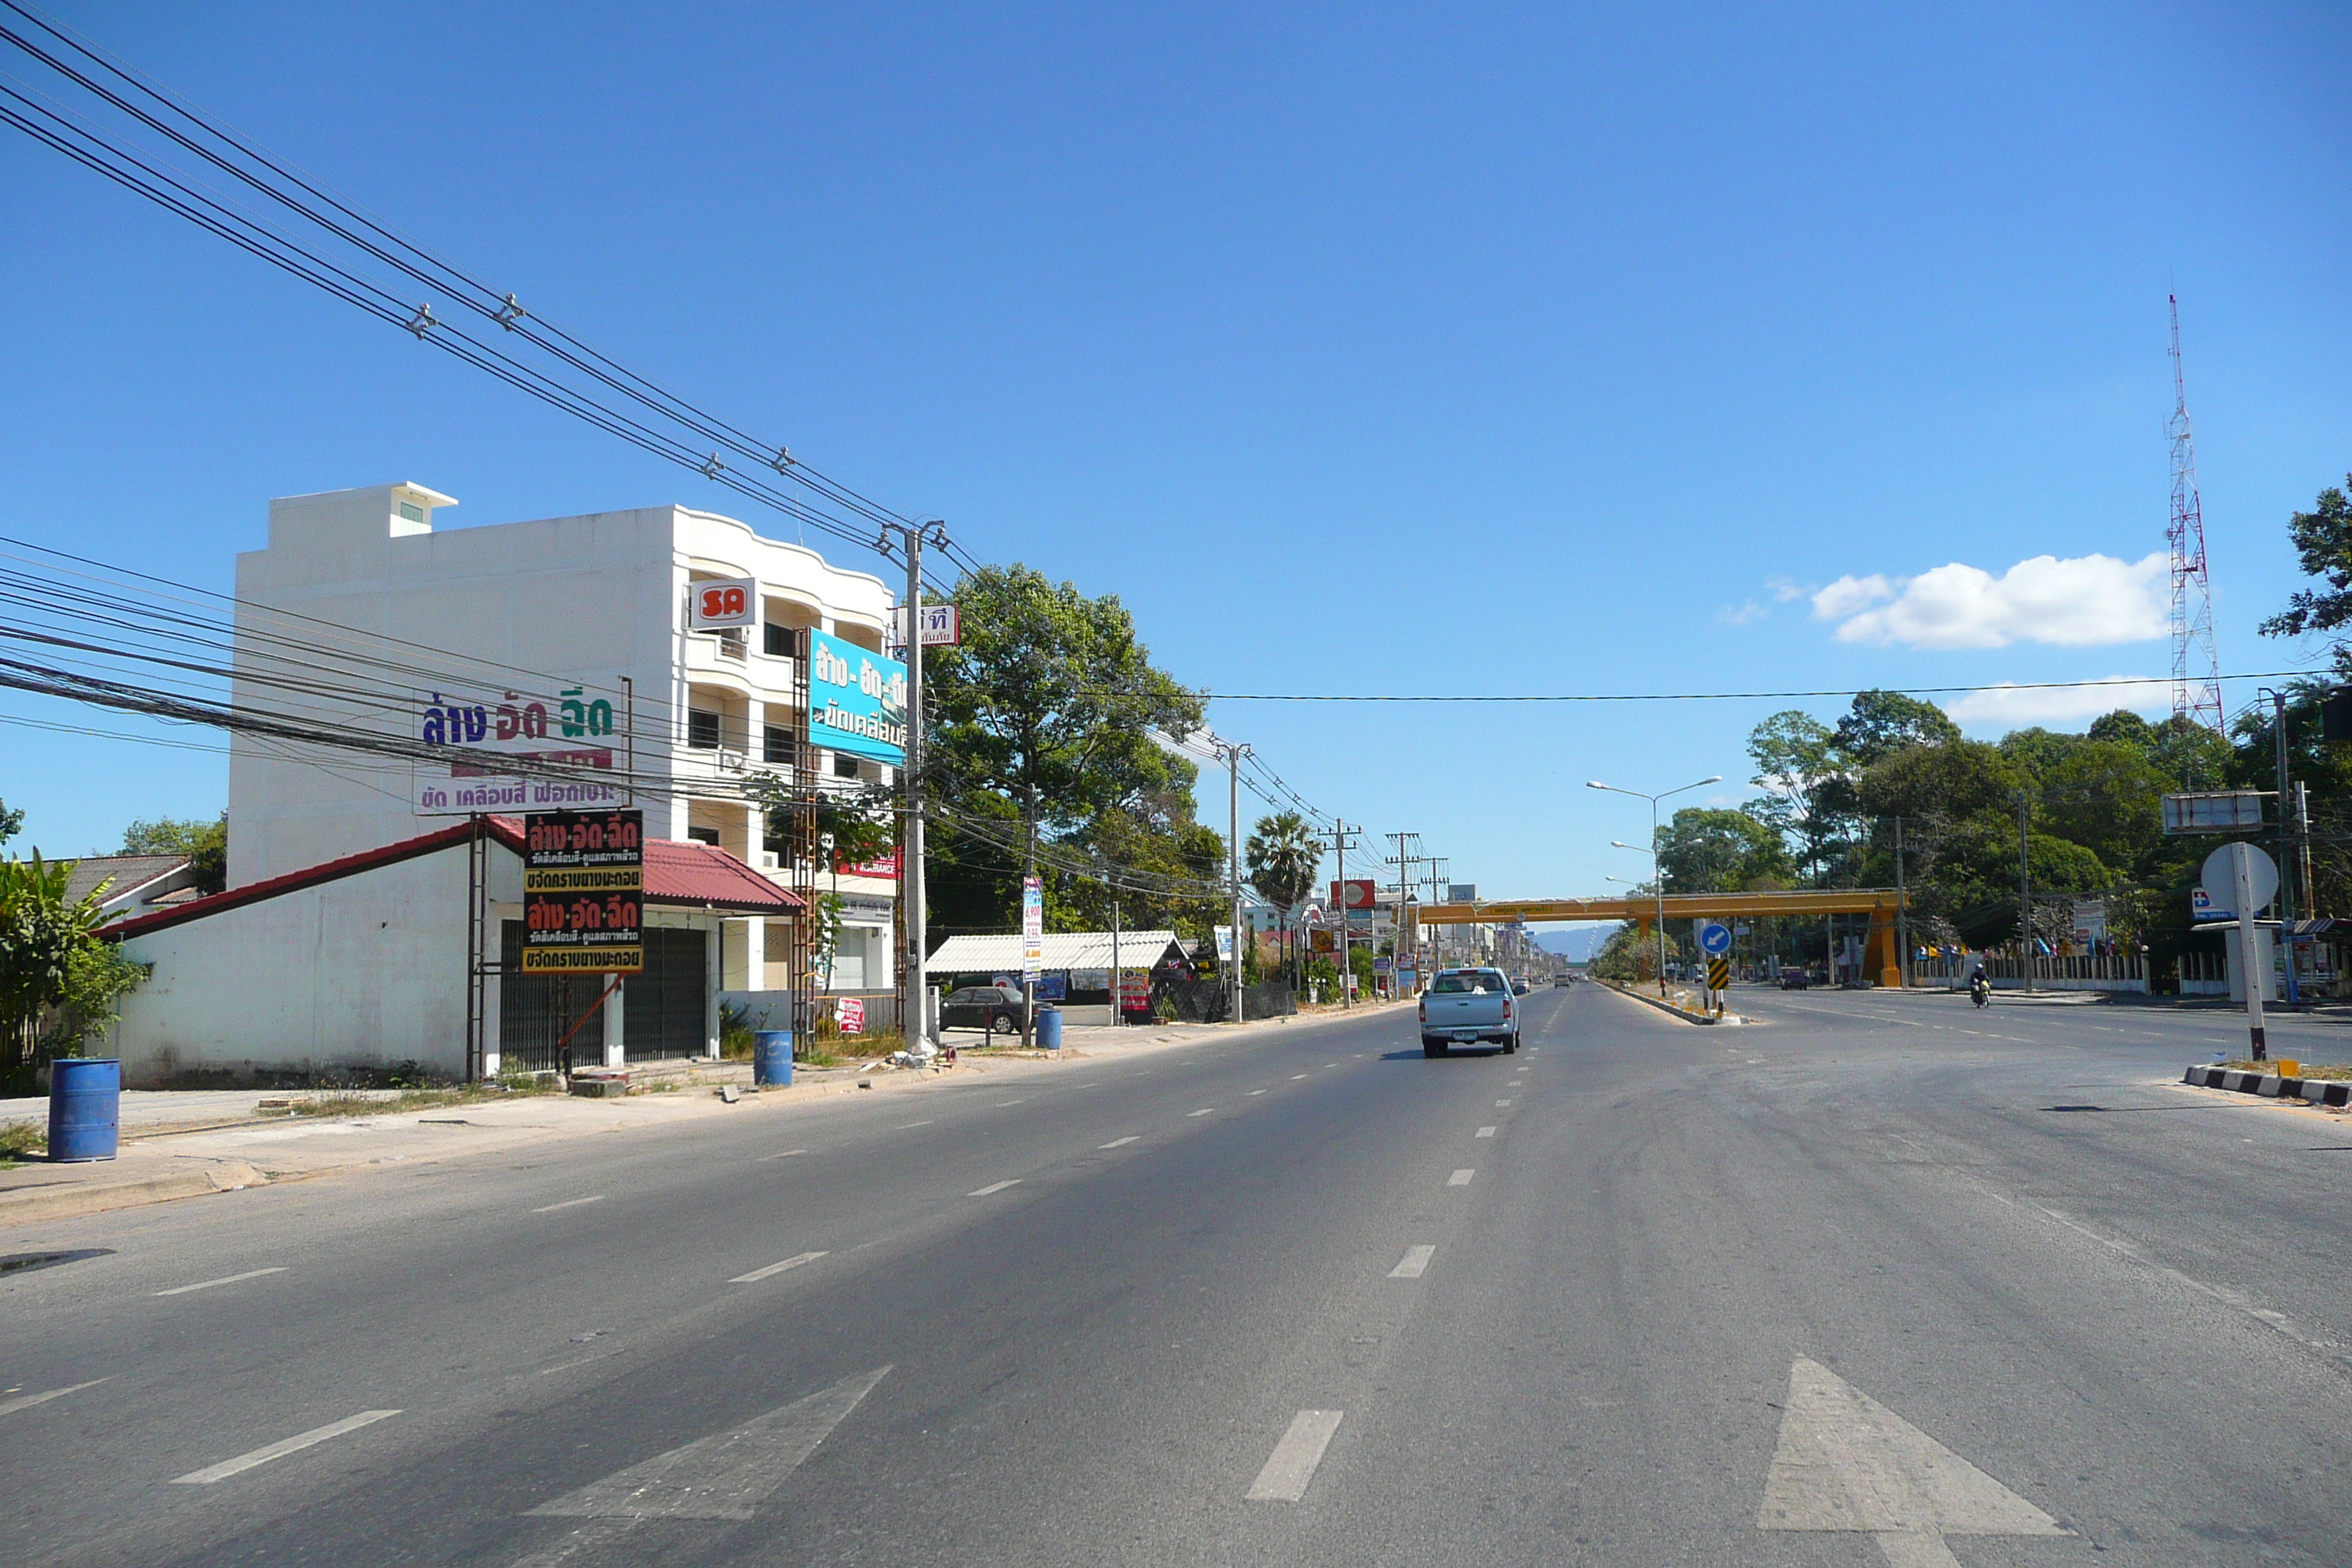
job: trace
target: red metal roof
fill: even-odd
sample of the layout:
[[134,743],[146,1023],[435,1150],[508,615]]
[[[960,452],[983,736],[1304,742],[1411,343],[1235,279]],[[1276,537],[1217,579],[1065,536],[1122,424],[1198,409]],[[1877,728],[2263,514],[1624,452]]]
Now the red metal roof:
[[749,912],[787,913],[801,907],[799,899],[718,847],[688,841],[648,839],[645,847],[645,901],[649,904],[678,905]]
[[[645,854],[646,902],[751,913],[789,913],[802,906],[798,899],[719,847],[690,842],[648,839]],[[113,942],[139,936],[466,843],[472,830],[470,821],[458,821],[446,828],[154,911],[103,928],[99,934]],[[519,856],[524,844],[521,822],[512,817],[490,816],[485,819],[491,840]]]

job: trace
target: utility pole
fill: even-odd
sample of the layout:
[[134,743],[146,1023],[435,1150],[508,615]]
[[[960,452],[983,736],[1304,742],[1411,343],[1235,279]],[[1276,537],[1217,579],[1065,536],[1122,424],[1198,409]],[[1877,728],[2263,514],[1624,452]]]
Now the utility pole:
[[2300,999],[2294,967],[2294,926],[2297,914],[2294,874],[2300,861],[2294,854],[2294,796],[2290,784],[2285,694],[2264,687],[2259,693],[2270,697],[2273,708],[2275,768],[2279,806],[2278,860],[2282,872],[2278,900],[2282,965],[2285,982],[2285,1000],[2292,1005]]
[[[1033,781],[1026,787],[1024,871],[1024,900],[1028,881],[1036,879],[1036,791]],[[1035,1002],[1035,975],[1024,962],[1023,979],[1023,1015],[1022,1043],[1024,1049],[1033,1047]]]
[[2030,993],[2033,989],[2032,973],[2033,936],[2032,931],[2030,879],[2028,850],[2029,797],[2021,789],[2018,795],[2019,847],[2019,904],[2021,919],[2021,963],[2022,989]]
[[1420,969],[1417,939],[1414,952],[1409,960],[1402,944],[1406,911],[1414,880],[1412,868],[1422,859],[1418,853],[1421,835],[1411,832],[1391,832],[1384,836],[1393,843],[1397,853],[1385,858],[1385,863],[1397,868],[1397,888],[1399,898],[1395,928],[1397,942],[1391,963],[1391,976],[1410,962],[1417,973]]
[[1228,986],[1230,999],[1229,1021],[1238,1024],[1243,1021],[1243,945],[1238,800],[1238,764],[1241,756],[1252,750],[1246,743],[1227,742],[1223,746],[1229,768],[1229,874],[1231,900],[1232,939]]
[[904,655],[908,676],[907,726],[900,773],[904,827],[900,854],[900,912],[905,945],[901,964],[901,1033],[910,1048],[933,1037],[927,972],[927,905],[923,783],[922,580],[921,561],[926,536],[944,546],[945,524],[936,521],[921,524],[884,523],[878,552],[888,556],[890,533],[897,532],[905,550],[907,576],[903,607],[906,617]]
[[1894,818],[1895,833],[1895,850],[1898,900],[1896,914],[1898,951],[1898,986],[1907,990],[1911,977],[1912,951],[1907,927],[1907,900],[1905,878],[1904,818]]
[[1349,966],[1349,955],[1350,920],[1346,900],[1345,854],[1350,845],[1350,836],[1361,832],[1361,825],[1346,825],[1342,819],[1335,817],[1333,829],[1329,830],[1337,860],[1337,874],[1334,889],[1339,896],[1333,901],[1339,905],[1339,936],[1338,946],[1340,996],[1344,1011],[1352,1005],[1351,982],[1352,973]]

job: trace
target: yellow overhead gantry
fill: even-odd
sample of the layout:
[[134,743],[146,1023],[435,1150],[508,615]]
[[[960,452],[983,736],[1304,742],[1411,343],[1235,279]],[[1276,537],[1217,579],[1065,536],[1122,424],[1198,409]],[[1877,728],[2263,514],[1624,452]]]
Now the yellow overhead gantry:
[[1445,924],[1634,921],[1645,939],[1661,909],[1666,921],[1719,918],[1762,918],[1864,914],[1870,916],[1864,967],[1876,958],[1881,985],[1900,985],[1894,917],[1908,904],[1907,891],[1885,889],[1848,889],[1706,893],[1578,899],[1446,902],[1406,906],[1410,924]]

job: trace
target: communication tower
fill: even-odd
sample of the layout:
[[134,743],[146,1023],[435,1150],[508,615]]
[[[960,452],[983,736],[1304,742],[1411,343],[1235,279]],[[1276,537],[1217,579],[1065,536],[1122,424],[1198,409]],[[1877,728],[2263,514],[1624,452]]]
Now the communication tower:
[[2169,547],[2172,713],[2227,733],[2213,630],[2209,573],[2190,421],[2186,404],[2179,336],[2177,296],[2168,296],[2170,313],[2170,354],[2176,390],[2176,407],[2169,425],[2171,471],[2170,520],[2167,534]]

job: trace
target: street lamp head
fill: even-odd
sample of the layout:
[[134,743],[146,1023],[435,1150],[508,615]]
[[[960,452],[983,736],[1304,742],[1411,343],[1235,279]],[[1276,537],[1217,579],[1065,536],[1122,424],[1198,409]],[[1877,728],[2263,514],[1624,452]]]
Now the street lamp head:
[[1587,781],[1587,787],[1601,790],[1608,790],[1612,787],[1596,780]]
[[1701,785],[1722,782],[1724,775],[1711,775],[1698,782]]

